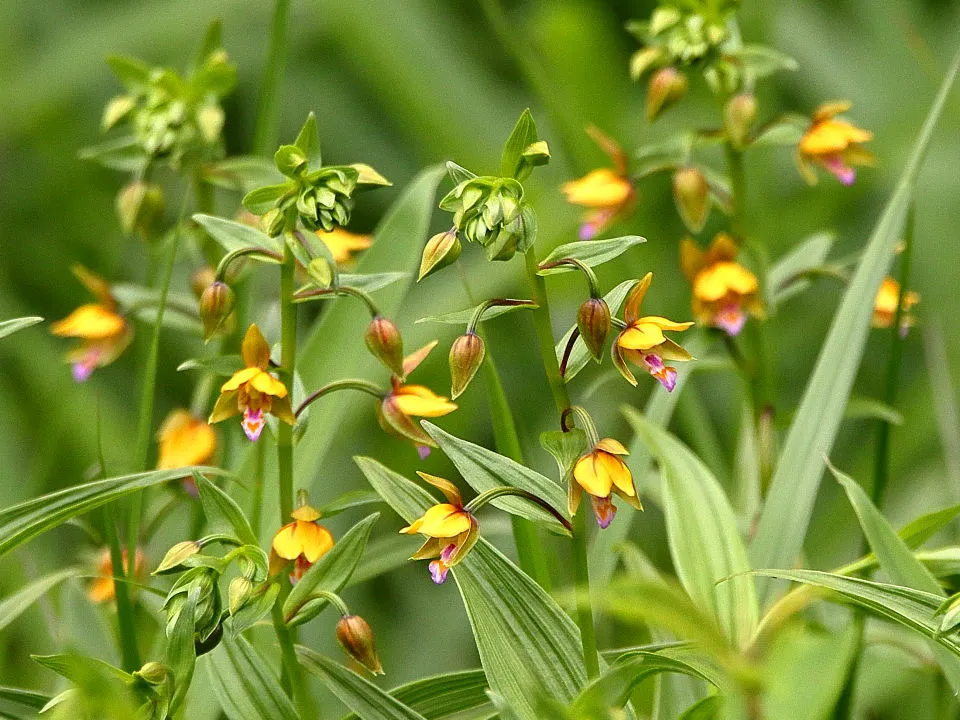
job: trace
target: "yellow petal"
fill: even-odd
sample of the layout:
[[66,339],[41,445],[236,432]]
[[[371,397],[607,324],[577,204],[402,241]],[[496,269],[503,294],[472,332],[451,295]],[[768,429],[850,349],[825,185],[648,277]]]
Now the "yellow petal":
[[116,303],[111,293],[109,284],[101,277],[92,272],[80,264],[74,264],[71,269],[76,278],[95,296],[101,305],[110,310],[116,309]]
[[837,115],[842,114],[850,110],[852,106],[851,102],[847,100],[836,100],[823,103],[814,110],[812,117],[815,123],[819,123],[831,119]]
[[418,532],[430,537],[441,538],[454,537],[469,530],[471,526],[469,513],[451,504],[446,503],[431,506],[422,517]]
[[314,563],[334,546],[334,539],[331,533],[323,526],[313,522],[297,522],[297,534],[301,544],[303,554],[310,563]]
[[51,325],[51,332],[59,336],[89,339],[103,339],[116,337],[124,333],[126,329],[126,322],[123,317],[101,305],[95,304],[88,304],[79,307],[65,318]]
[[635,322],[640,316],[640,308],[654,276],[652,272],[648,272],[630,292],[627,297],[624,307],[624,320],[629,324]]
[[598,463],[595,453],[588,453],[580,458],[574,466],[573,475],[577,483],[590,494],[596,497],[609,497],[613,484],[613,479],[602,464]]
[[617,440],[610,438],[602,438],[597,444],[595,448],[616,455],[629,455],[629,451]]
[[294,510],[290,515],[296,520],[307,522],[312,522],[319,519],[321,515],[316,509],[309,505],[302,505]]
[[681,269],[686,278],[692,282],[694,278],[703,266],[704,262],[704,254],[691,238],[685,238],[681,241],[680,250],[680,261]]
[[294,559],[300,555],[301,551],[301,547],[296,532],[297,521],[295,521],[283,526],[275,535],[272,542],[272,547],[279,557],[289,560]]
[[457,506],[462,506],[462,497],[457,487],[451,482],[443,478],[420,471],[416,473],[424,480],[441,491],[450,504]]
[[238,390],[233,390],[229,391],[222,391],[208,420],[210,424],[216,423],[229,418],[240,413],[240,411],[237,400]]
[[638,320],[638,325],[650,324],[667,331],[684,331],[694,325],[693,321],[676,322],[660,316],[646,316]]
[[744,267],[734,262],[720,262],[707,267],[696,276],[693,287],[694,295],[699,299],[706,302],[713,302],[721,299],[731,292],[741,295],[746,295],[757,291],[758,287],[756,276]]
[[330,251],[336,263],[341,264],[351,259],[351,253],[369,248],[373,242],[371,236],[356,234],[340,228],[336,228],[329,232],[320,230],[315,233]]
[[873,138],[873,134],[868,131],[858,128],[844,121],[831,119],[817,124],[810,128],[800,141],[799,149],[802,154],[809,156],[817,156],[828,155],[842,152],[851,144],[867,142]]
[[269,365],[270,353],[269,347],[265,339],[256,324],[251,324],[244,338],[241,350],[241,354],[245,364],[249,368],[257,367],[265,371]]
[[628,349],[647,350],[663,342],[665,338],[661,330],[656,324],[636,322],[628,327],[618,336],[617,343],[620,347]]
[[670,339],[666,339],[663,343],[656,347],[654,351],[662,360],[673,361],[690,361],[694,359],[692,355],[679,345]]
[[161,427],[159,437],[158,469],[167,469],[205,464],[210,461],[216,451],[217,445],[216,433],[208,423],[181,409],[172,412]]
[[635,493],[631,471],[623,461],[615,455],[600,450],[594,452],[597,459],[597,464],[602,467],[607,474],[611,479],[612,485],[619,489],[622,493],[628,496],[633,496]]
[[287,389],[283,383],[269,374],[261,371],[252,377],[249,384],[258,391],[264,394],[279,398],[283,398],[287,396]]
[[456,410],[458,406],[444,397],[437,395],[424,386],[412,385],[402,385],[393,393],[393,401],[397,409],[404,415],[422,417],[440,417]]
[[258,367],[247,367],[234,373],[232,377],[221,386],[221,393],[236,391],[243,385],[262,372]]
[[563,185],[562,189],[567,201],[573,204],[594,208],[606,208],[617,207],[625,203],[631,196],[633,187],[628,179],[607,168],[601,168],[592,171],[580,179],[568,182]]

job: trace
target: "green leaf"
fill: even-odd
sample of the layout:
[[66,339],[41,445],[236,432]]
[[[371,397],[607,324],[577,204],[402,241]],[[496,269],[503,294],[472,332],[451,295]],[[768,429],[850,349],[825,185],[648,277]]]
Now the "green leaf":
[[565,483],[567,474],[576,460],[587,450],[587,439],[586,434],[581,428],[573,428],[568,431],[546,431],[540,434],[540,444],[557,462],[559,476]]
[[[457,311],[421,318],[415,321],[415,324],[426,323],[430,322],[457,325],[464,325],[469,323],[480,305]],[[483,322],[517,310],[535,309],[539,306],[530,300],[529,304],[513,305],[506,306],[500,305],[487,308],[479,319]]]
[[[540,690],[563,702],[570,702],[586,682],[578,629],[566,613],[534,582],[481,537],[472,550],[451,571],[460,590],[485,672],[491,688],[513,706],[521,720],[539,720],[532,699],[534,689]],[[412,522],[436,501],[424,490],[371,458],[355,457],[355,461],[372,486],[405,521]]]
[[193,678],[196,662],[196,652],[194,638],[196,609],[201,590],[195,586],[189,593],[178,615],[172,631],[169,637],[164,662],[173,674],[175,691],[171,703],[171,710],[174,711],[182,704]]
[[7,686],[0,686],[0,703],[12,703],[33,710],[39,711],[51,700],[50,696],[35,691]]
[[545,265],[564,259],[575,259],[589,267],[594,267],[614,259],[629,249],[639,244],[647,242],[645,238],[634,235],[600,240],[577,241],[561,245],[556,248],[545,258],[541,260],[539,264],[542,269],[538,270],[538,274],[542,276],[579,270],[574,265],[563,265],[552,268],[544,268]]
[[[588,363],[591,358],[590,353],[582,339],[578,336],[568,359],[564,378],[565,382],[570,382]],[[603,297],[612,316],[616,316],[630,290],[640,281],[632,279],[620,283]],[[558,363],[562,361],[569,339],[577,328],[575,323],[563,336],[555,347]]]
[[307,158],[308,162],[308,166],[310,170],[316,170],[322,166],[321,142],[318,128],[315,113],[311,111],[308,116],[297,137],[294,143],[304,154]]
[[322,518],[329,518],[350,509],[383,502],[379,495],[374,492],[369,490],[358,489],[344,493],[333,500],[317,508]]
[[139,490],[172,480],[180,479],[194,470],[204,473],[219,475],[228,475],[226,471],[216,468],[201,466],[175,469],[155,470],[96,481],[56,491],[24,502],[0,511],[0,557],[37,536],[75,517]]
[[44,318],[37,316],[24,317],[12,319],[0,322],[0,338],[5,337],[21,330],[32,326],[43,321]]
[[723,703],[723,697],[718,695],[712,695],[704,698],[688,708],[677,720],[715,720],[722,717]]
[[903,425],[904,421],[903,415],[895,409],[877,399],[866,397],[852,397],[848,402],[843,417],[847,419],[872,419],[881,420],[892,425],[899,426]]
[[291,702],[270,670],[270,665],[249,643],[243,636],[231,637],[227,634],[214,651],[208,655],[210,683],[224,713],[231,720],[300,720]]
[[242,198],[242,206],[255,215],[264,215],[272,209],[281,198],[296,191],[296,186],[291,182],[286,182],[262,186],[252,189]]
[[946,471],[946,482],[948,487],[960,488],[960,408],[950,370],[950,360],[946,346],[940,318],[935,315],[927,318],[923,328],[924,356],[931,389],[932,402]]
[[64,580],[76,576],[80,571],[76,568],[67,568],[39,579],[21,588],[11,595],[0,601],[0,632],[15,620],[38,599],[48,591]]
[[[282,182],[283,177],[268,159],[258,156],[234,156],[206,164],[201,168],[202,178],[211,184],[225,189],[249,193],[265,186],[274,185]],[[272,207],[273,202],[267,208]]]
[[922,515],[903,526],[898,533],[911,549],[916,549],[924,544],[954,519],[960,515],[960,504],[958,504]]
[[382,690],[372,683],[328,658],[299,644],[296,648],[299,661],[307,671],[317,676],[342,703],[364,720],[426,720],[423,716]]
[[324,598],[310,598],[314,593],[321,590],[335,593],[344,587],[359,564],[368,540],[373,525],[380,517],[380,513],[373,513],[355,525],[318,561],[312,566],[293,588],[283,605],[283,615],[288,625],[296,625],[309,620],[316,616],[329,602]]
[[[454,464],[465,480],[478,494],[504,486],[519,488],[544,500],[562,515],[568,518],[566,491],[553,481],[517,462],[490,450],[451,435],[428,421],[422,421],[422,426]],[[552,530],[560,534],[566,534],[566,530],[549,512],[528,500],[513,496],[503,496],[490,501],[495,507],[528,520],[544,523]]]
[[800,142],[809,123],[809,119],[791,116],[775,120],[759,129],[755,139],[751,142],[751,146],[796,147]]
[[151,67],[139,59],[121,55],[111,55],[106,58],[106,62],[118,80],[131,91],[138,91],[151,82]]
[[763,78],[782,70],[795,71],[799,68],[798,62],[792,58],[770,47],[754,44],[746,44],[729,54],[741,64],[744,70],[755,78]]
[[203,227],[206,232],[228,252],[232,252],[249,248],[257,248],[266,250],[272,253],[278,254],[283,252],[283,245],[281,237],[273,238],[251,226],[217,217],[198,213],[192,216],[193,220]]
[[132,675],[99,659],[74,653],[65,653],[44,656],[38,655],[31,655],[31,659],[74,683],[80,683],[91,676],[103,677],[128,683],[134,679]]
[[148,164],[149,158],[133,136],[124,136],[93,146],[81,149],[77,154],[80,159],[93,161],[107,168],[123,172],[135,173],[140,171]]
[[259,541],[244,513],[237,503],[225,492],[194,470],[192,474],[197,486],[205,514],[209,523],[214,526],[218,524],[226,524],[232,529],[238,539],[244,544],[259,546]]
[[[823,471],[821,458],[833,445],[867,340],[876,292],[887,273],[912,198],[914,184],[935,126],[960,65],[959,53],[947,74],[914,147],[909,161],[871,236],[861,261],[844,295],[784,443],[750,549],[753,567],[791,567],[802,547]],[[770,601],[775,589],[774,583],[762,577],[758,589],[762,604]]]
[[[421,679],[395,688],[389,691],[390,695],[428,720],[443,720],[452,716],[461,717],[461,714],[470,713],[470,717],[474,717],[485,709],[491,709],[487,715],[493,714],[490,701],[486,694],[487,684],[486,676],[481,669],[455,672]],[[364,720],[355,714],[351,714],[342,720]]]
[[714,614],[732,642],[739,647],[745,647],[750,641],[757,626],[759,611],[753,582],[748,578],[740,577],[718,585],[718,581],[750,569],[735,517],[722,488],[710,471],[697,456],[671,434],[645,418],[633,408],[626,406],[621,409],[639,439],[645,443],[662,468],[663,480],[663,507],[665,511],[670,552],[680,581],[696,603]]
[[445,169],[456,186],[462,182],[478,177],[475,174],[452,161],[447,161],[445,164]]
[[522,159],[524,150],[531,144],[538,140],[537,129],[529,108],[522,112],[503,149],[501,159],[501,175],[505,177],[516,177],[521,169],[523,163]]
[[766,283],[766,303],[768,310],[772,312],[785,301],[809,287],[812,282],[803,276],[810,270],[823,265],[835,241],[834,233],[821,232],[804,239],[782,257],[772,264],[767,272]]
[[381,273],[355,274],[357,273],[341,273],[339,276],[339,284],[342,286],[348,286],[369,293],[388,287],[393,284],[402,280],[407,280],[412,277],[410,273],[404,272],[385,272]]
[[244,367],[243,361],[239,355],[226,355],[209,358],[192,358],[183,362],[177,367],[177,371],[198,370],[228,377]]

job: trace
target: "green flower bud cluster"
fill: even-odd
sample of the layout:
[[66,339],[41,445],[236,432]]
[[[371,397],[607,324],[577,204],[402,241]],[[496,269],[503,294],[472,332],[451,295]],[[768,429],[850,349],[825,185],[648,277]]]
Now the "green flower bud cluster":
[[637,80],[646,70],[656,67],[690,65],[718,52],[729,38],[728,19],[739,3],[735,0],[725,2],[697,3],[672,4],[663,2],[653,13],[649,21],[642,22],[636,21],[629,23],[628,28],[644,46],[631,60],[631,75]]
[[454,213],[453,222],[460,235],[468,241],[484,246],[488,260],[509,260],[517,252],[525,252],[535,240],[535,224],[532,211],[523,204],[524,191],[522,185],[513,178],[483,176],[463,180],[440,201],[440,208]]
[[212,640],[215,647],[222,633],[221,623],[222,603],[218,586],[220,571],[217,567],[199,566],[188,569],[178,578],[169,592],[162,608],[166,614],[166,633],[168,637],[172,635],[181,614],[191,595],[196,595],[196,604],[194,618],[194,638],[198,646],[205,646]]

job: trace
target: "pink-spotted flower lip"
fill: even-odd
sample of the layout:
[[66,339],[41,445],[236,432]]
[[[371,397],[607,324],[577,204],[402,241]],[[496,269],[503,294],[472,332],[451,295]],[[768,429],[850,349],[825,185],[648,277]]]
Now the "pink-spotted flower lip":
[[873,134],[837,117],[850,109],[851,105],[848,101],[833,101],[821,105],[813,113],[811,124],[798,143],[796,161],[801,174],[810,185],[817,183],[817,177],[813,166],[816,165],[828,171],[844,185],[851,185],[857,177],[853,165],[871,166],[876,164],[876,157],[862,145],[873,139]]
[[602,498],[591,496],[591,502],[597,523],[600,529],[606,529],[614,520],[617,510],[610,497]]
[[659,381],[664,388],[669,392],[675,389],[677,377],[677,371],[674,367],[665,366],[661,358],[655,354],[648,354],[643,357],[644,363],[648,366],[650,375]]
[[241,423],[244,431],[249,440],[254,442],[258,440],[264,426],[265,420],[262,407],[256,410],[248,408],[244,411]]
[[825,157],[822,161],[823,166],[843,184],[850,187],[855,181],[856,177],[856,173],[855,169],[847,164],[839,154]]
[[441,552],[440,558],[429,563],[429,572],[434,583],[439,584],[443,584],[447,577],[452,559],[457,550],[457,544],[451,543],[446,546]]
[[716,314],[713,320],[713,325],[727,333],[730,337],[736,337],[743,329],[746,322],[746,314],[740,306],[736,304],[727,304],[721,308]]

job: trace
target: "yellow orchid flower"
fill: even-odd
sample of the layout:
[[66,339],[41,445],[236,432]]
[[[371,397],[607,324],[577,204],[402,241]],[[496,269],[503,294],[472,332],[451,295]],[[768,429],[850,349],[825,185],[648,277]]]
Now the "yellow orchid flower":
[[756,317],[764,317],[759,298],[759,286],[756,276],[746,268],[735,261],[738,251],[737,245],[727,233],[718,233],[706,252],[701,251],[692,239],[684,239],[681,244],[681,268],[693,287],[693,311],[699,322],[721,329],[731,336],[737,336],[745,324],[748,313]]
[[110,364],[126,349],[133,337],[132,325],[117,310],[117,304],[106,281],[79,265],[72,268],[75,275],[86,288],[96,297],[99,302],[82,305],[63,319],[51,325],[51,332],[56,336],[77,338],[81,340],[78,346],[67,355],[67,359],[72,365],[72,374],[75,381],[80,382],[87,380],[95,369]]
[[318,237],[329,250],[335,262],[339,265],[347,264],[352,258],[353,253],[369,248],[372,243],[372,236],[353,233],[338,227],[329,232],[321,230],[315,231]]
[[294,426],[296,422],[286,386],[267,371],[270,357],[269,348],[257,325],[251,324],[242,343],[241,354],[246,367],[238,371],[221,387],[220,396],[207,422],[213,424],[241,413],[244,432],[252,442],[258,439],[265,423],[264,413],[271,413],[280,420]]
[[796,156],[798,168],[806,181],[812,185],[818,181],[811,163],[819,165],[830,172],[843,184],[849,185],[854,182],[856,175],[853,165],[873,166],[876,162],[875,156],[861,145],[873,138],[873,134],[835,117],[851,109],[851,103],[847,101],[833,101],[821,105],[813,112],[811,124],[799,142]]
[[[157,469],[170,469],[209,464],[217,450],[217,436],[212,426],[202,419],[194,416],[183,408],[171,411],[164,420],[157,434],[157,439],[159,447],[157,465]],[[193,496],[197,495],[196,484],[192,477],[184,477],[183,482],[184,489]]]
[[664,335],[664,331],[683,331],[693,326],[693,322],[675,322],[659,316],[640,316],[640,308],[653,277],[649,272],[630,293],[625,303],[624,318],[626,326],[619,334],[612,345],[612,358],[615,366],[627,381],[636,386],[637,382],[625,360],[645,369],[669,391],[674,390],[677,374],[676,369],[665,365],[663,360],[688,361],[693,359],[689,353],[676,343]]
[[[294,561],[294,567],[290,577],[292,583],[299,581],[310,567],[334,546],[334,539],[330,531],[317,522],[321,515],[317,510],[309,505],[305,504],[292,511],[291,516],[294,520],[280,528],[273,538],[272,545],[272,554],[285,561]],[[272,562],[272,573],[278,571],[277,566],[285,563]]]
[[600,529],[606,528],[613,520],[617,510],[612,501],[612,494],[617,494],[638,510],[642,510],[631,472],[626,463],[619,457],[630,454],[618,440],[610,438],[603,438],[596,442],[592,449],[580,456],[574,465],[569,490],[569,507],[571,514],[575,514],[579,507],[582,491],[586,491],[590,495],[595,516]]
[[434,582],[440,584],[444,582],[450,569],[463,559],[479,538],[479,527],[474,515],[464,508],[461,496],[456,486],[445,479],[418,471],[420,477],[441,491],[448,501],[430,507],[423,515],[408,526],[399,530],[401,534],[422,534],[428,538],[418,551],[410,557],[415,560],[435,558],[429,564],[429,571]]
[[590,126],[587,131],[614,163],[615,168],[599,168],[591,171],[581,178],[566,183],[560,188],[569,203],[588,208],[579,232],[581,240],[590,240],[615,221],[617,217],[629,211],[635,202],[635,188],[627,173],[626,156],[616,142],[594,126]]
[[[418,417],[434,418],[444,416],[456,410],[458,406],[446,397],[437,395],[427,387],[420,385],[406,384],[397,377],[393,376],[391,389],[382,399],[378,407],[378,419],[384,430],[414,442],[421,457],[425,458],[429,453],[429,447],[436,447],[436,443],[425,432],[413,418]],[[429,354],[438,342],[434,341],[403,359],[403,376],[408,376]]]
[[[901,288],[899,282],[890,277],[886,277],[878,290],[875,300],[871,326],[878,328],[888,328],[893,324],[900,299]],[[908,291],[903,295],[900,332],[904,337],[915,320],[909,310],[921,300],[919,294],[913,291]]]
[[[109,549],[105,548],[100,552],[97,575],[91,583],[87,592],[88,597],[95,603],[104,603],[115,599],[115,585],[114,576],[119,574],[114,572]],[[135,554],[135,566],[134,571],[135,577],[142,577],[145,569],[145,557],[142,551],[138,548]],[[128,552],[124,550],[122,554],[123,575],[128,572]]]

